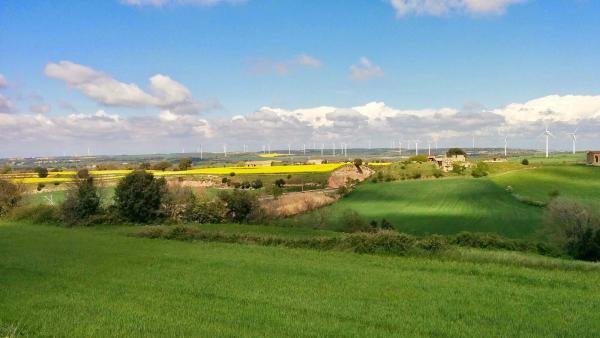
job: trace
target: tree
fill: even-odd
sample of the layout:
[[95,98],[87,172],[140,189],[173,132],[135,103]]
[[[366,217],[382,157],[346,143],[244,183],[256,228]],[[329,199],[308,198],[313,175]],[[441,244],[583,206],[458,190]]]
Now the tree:
[[34,168],[34,172],[37,173],[38,177],[41,178],[45,178],[48,176],[48,172],[47,168],[41,167],[40,168],[39,166]]
[[261,189],[263,186],[263,182],[259,179],[258,179],[252,182],[252,188],[255,189]]
[[0,180],[0,216],[2,216],[12,209],[17,206],[22,197],[21,192],[18,186],[8,181]]
[[239,223],[247,223],[251,218],[252,213],[256,211],[259,207],[257,196],[250,192],[236,189],[235,191],[222,191],[219,195],[219,199],[225,203],[228,211],[228,217],[233,221]]
[[542,232],[553,246],[575,258],[592,261],[600,261],[600,215],[597,210],[590,206],[585,205],[578,202],[559,198],[556,198],[551,200],[547,206],[544,218]]
[[78,180],[73,188],[68,192],[65,200],[61,206],[61,213],[64,221],[69,224],[74,224],[79,223],[98,213],[100,209],[101,200],[94,182],[93,177],[88,177],[84,179]]
[[449,148],[446,154],[449,158],[450,157],[458,155],[461,155],[466,156],[466,152],[463,149],[459,148]]
[[183,171],[190,169],[192,166],[192,159],[190,158],[181,158],[179,162],[179,168],[182,172]]
[[12,170],[11,166],[8,164],[4,164],[0,169],[0,174],[7,174],[11,172]]
[[361,168],[362,164],[363,164],[363,160],[359,158],[355,159],[354,159],[353,163],[357,169],[357,170],[361,175],[363,172]]
[[77,175],[76,173],[77,178],[81,179],[85,179],[89,177],[89,170],[85,168],[78,170]]
[[528,158],[527,160],[526,158],[522,160],[521,163],[523,165],[529,165],[529,163]]
[[167,191],[165,178],[155,178],[153,174],[145,171],[138,170],[129,174],[119,181],[115,190],[115,206],[120,215],[124,218],[133,222],[146,223],[157,219],[161,214],[160,212],[161,204]]
[[274,182],[274,185],[280,188],[284,188],[283,187],[286,183],[284,179],[282,178],[278,179]]
[[152,168],[155,170],[157,170],[164,171],[172,166],[171,162],[164,160],[154,164]]
[[489,167],[487,163],[480,161],[478,161],[474,169],[471,171],[471,175],[476,178],[483,177],[488,175]]

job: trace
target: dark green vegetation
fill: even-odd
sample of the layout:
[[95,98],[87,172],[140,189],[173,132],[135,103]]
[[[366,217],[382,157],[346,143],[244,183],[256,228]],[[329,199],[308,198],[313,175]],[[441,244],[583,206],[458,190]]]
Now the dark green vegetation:
[[580,270],[578,262],[565,262],[547,269],[541,261],[538,268],[525,268],[515,264],[492,263],[504,257],[513,262],[532,258],[501,253],[472,251],[459,252],[456,259],[444,260],[420,257],[382,257],[341,252],[202,242],[194,243],[134,238],[125,235],[136,229],[129,227],[63,228],[6,223],[0,226],[0,317],[0,326],[4,331],[33,336],[144,336],[326,336],[558,336],[591,337],[600,331],[600,314],[596,311],[600,298],[597,288],[600,278],[598,269]]
[[160,216],[160,208],[167,190],[166,180],[163,178],[156,179],[152,173],[141,171],[135,171],[125,176],[118,184],[115,190],[115,207],[119,215],[128,221],[144,223],[152,221],[156,219]]
[[[450,234],[462,231],[481,232],[492,232],[511,237],[523,237],[533,234],[542,217],[542,209],[522,203],[487,178],[476,179],[468,178],[451,178],[447,179],[411,180],[383,183],[361,184],[349,195],[333,205],[325,208],[325,212],[329,214],[332,229],[340,227],[340,218],[348,209],[357,211],[366,221],[388,219],[399,231],[419,235],[436,233],[441,234]],[[310,222],[310,215],[301,215],[298,222]]]

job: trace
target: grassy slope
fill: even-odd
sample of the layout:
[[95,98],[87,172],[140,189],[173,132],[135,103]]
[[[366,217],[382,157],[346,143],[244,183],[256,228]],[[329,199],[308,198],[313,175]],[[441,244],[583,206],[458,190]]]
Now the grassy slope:
[[124,236],[128,228],[67,229],[50,227],[0,224],[0,312],[0,326],[17,325],[21,333],[37,336],[231,336],[410,336],[593,336],[600,331],[600,314],[596,311],[600,296],[596,290],[600,279],[600,273],[522,268],[492,264],[478,264],[442,261],[422,258],[399,258],[358,255],[341,252],[328,252],[214,243],[191,243],[133,238]]
[[555,190],[559,191],[561,196],[566,197],[579,199],[591,202],[600,202],[600,168],[584,165],[571,165],[569,166],[545,166],[533,169],[510,172],[492,177],[491,179],[499,186],[503,188],[507,186],[513,187],[515,193],[525,196],[535,200],[546,201],[549,199],[549,193]]
[[[541,209],[523,204],[488,179],[457,178],[457,179],[423,180],[413,180],[374,184],[368,183],[360,185],[353,193],[328,208],[335,225],[345,210],[350,209],[357,211],[368,220],[379,220],[385,218],[394,224],[399,231],[417,234],[439,233],[444,234],[456,233],[461,231],[494,232],[513,237],[523,237],[533,233],[541,217]],[[299,218],[306,222],[310,222],[310,215],[304,215]]]

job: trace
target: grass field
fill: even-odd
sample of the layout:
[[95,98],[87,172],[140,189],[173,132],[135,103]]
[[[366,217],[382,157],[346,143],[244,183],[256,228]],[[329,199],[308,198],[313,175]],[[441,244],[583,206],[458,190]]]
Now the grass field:
[[[450,234],[462,231],[483,232],[493,232],[512,237],[524,237],[533,234],[542,217],[542,209],[524,204],[520,202],[489,179],[449,178],[450,179],[412,180],[373,184],[369,183],[360,185],[348,196],[326,209],[330,215],[333,228],[338,227],[341,215],[347,210],[355,210],[368,221],[373,220],[379,221],[383,218],[388,219],[399,231],[416,234]],[[310,222],[311,214],[298,216],[297,222]],[[284,220],[284,222],[290,222],[295,220]]]
[[124,227],[76,228],[71,229],[4,223],[0,228],[0,336],[16,333],[25,336],[75,336],[96,337],[119,336],[261,336],[265,337],[302,336],[535,336],[594,337],[600,331],[599,294],[600,272],[535,268],[421,258],[375,256],[235,244],[199,243],[143,239],[126,236],[133,229]]
[[516,171],[493,176],[490,179],[503,189],[510,185],[515,193],[535,200],[544,201],[549,201],[549,193],[553,191],[558,191],[562,197],[578,199],[587,202],[596,203],[600,203],[600,168],[584,165],[547,165],[533,169]]

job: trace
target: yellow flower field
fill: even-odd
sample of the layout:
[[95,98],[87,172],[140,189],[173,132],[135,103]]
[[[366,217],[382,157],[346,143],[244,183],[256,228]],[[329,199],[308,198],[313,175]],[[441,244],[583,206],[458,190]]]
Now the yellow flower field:
[[290,156],[289,154],[275,153],[270,153],[268,154],[260,154],[257,156],[264,158],[272,158],[284,156]]
[[388,166],[392,164],[391,162],[375,162],[371,163],[368,163],[369,166]]
[[[148,170],[157,176],[205,175],[227,175],[233,172],[237,175],[252,174],[256,175],[265,174],[281,174],[304,173],[323,173],[330,172],[348,163],[329,163],[327,164],[295,165],[285,165],[261,167],[218,167],[200,168],[183,171],[164,171]],[[52,172],[48,177],[44,178],[35,177],[33,173],[21,173],[18,178],[10,177],[14,183],[32,184],[41,183],[66,182],[73,181],[76,174],[76,171],[64,171],[60,172]],[[133,171],[131,170],[107,170],[103,171],[97,170],[93,170],[89,172],[93,176],[105,179],[117,179]]]

